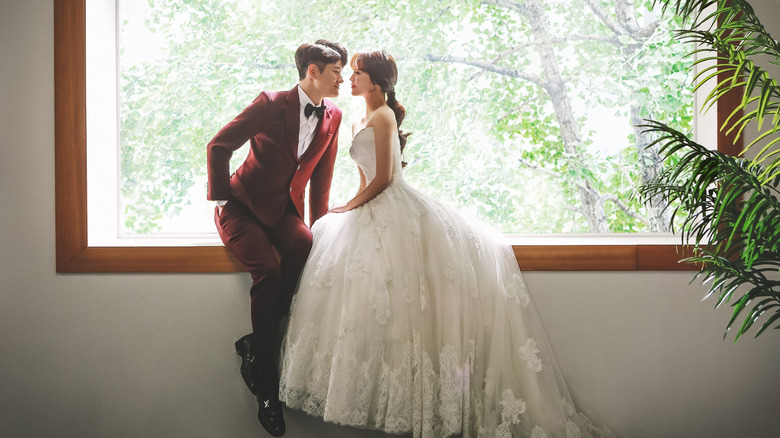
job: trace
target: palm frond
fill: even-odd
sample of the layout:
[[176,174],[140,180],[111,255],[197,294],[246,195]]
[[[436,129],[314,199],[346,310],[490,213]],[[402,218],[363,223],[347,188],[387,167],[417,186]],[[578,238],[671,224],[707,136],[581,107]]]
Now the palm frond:
[[[780,60],[780,43],[772,38],[761,23],[750,4],[743,0],[658,0],[665,12],[672,11],[691,24],[689,28],[678,31],[678,38],[699,48],[694,51],[700,55],[710,52],[712,56],[705,56],[694,63],[703,69],[697,76],[697,88],[703,84],[717,78],[717,82],[706,98],[703,107],[708,108],[724,95],[733,90],[739,90],[743,98],[721,129],[739,137],[748,126],[756,125],[757,137],[744,147],[743,153],[780,131],[780,85],[755,61],[762,59],[777,64]],[[762,181],[771,180],[780,174],[780,154],[772,151],[778,141],[772,141],[758,152],[755,163],[765,165],[765,172],[759,176]],[[735,119],[735,115],[745,112],[742,116]]]
[[[748,290],[733,305],[732,315],[726,331],[736,328],[735,342],[768,312],[780,312],[780,282],[772,280],[770,273],[777,274],[780,270],[780,202],[777,195],[780,176],[767,185],[760,177],[765,168],[744,158],[730,156],[703,146],[681,133],[660,122],[648,121],[642,128],[656,137],[651,146],[658,147],[660,155],[666,158],[676,155],[679,161],[666,169],[653,180],[640,187],[639,193],[646,200],[661,197],[669,208],[673,208],[673,216],[683,218],[680,230],[683,242],[694,247],[694,256],[683,261],[701,265],[699,276],[710,286],[707,296],[717,295],[716,307],[728,302],[737,290]],[[769,326],[764,323],[758,330],[757,335],[764,332]],[[742,325],[735,325],[736,319],[745,315]]]
[[755,337],[771,327],[780,329],[780,231],[780,149],[780,86],[756,61],[763,60],[780,66],[780,44],[772,38],[760,22],[752,7],[745,0],[659,0],[664,11],[680,15],[689,26],[676,34],[679,40],[693,44],[692,53],[698,57],[694,64],[701,69],[695,77],[696,89],[715,81],[702,107],[709,108],[726,95],[736,90],[742,98],[719,129],[739,139],[748,127],[756,127],[756,136],[739,155],[760,144],[761,148],[753,159],[734,157],[712,150],[659,122],[649,121],[642,127],[657,139],[649,147],[657,147],[668,162],[675,155],[678,161],[638,190],[647,203],[660,197],[672,211],[672,226],[678,221],[683,243],[693,246],[694,255],[683,261],[698,264],[700,271],[695,277],[709,288],[705,298],[716,296],[715,308],[734,300],[726,332],[736,329],[735,342],[751,328],[757,327]]

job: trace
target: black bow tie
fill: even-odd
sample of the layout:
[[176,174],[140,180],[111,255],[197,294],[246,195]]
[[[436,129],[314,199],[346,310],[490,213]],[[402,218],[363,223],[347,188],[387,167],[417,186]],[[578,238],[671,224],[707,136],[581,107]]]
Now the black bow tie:
[[305,108],[304,110],[304,114],[307,119],[313,113],[315,113],[320,120],[323,117],[326,107],[325,105],[317,106],[315,106],[310,103],[308,103]]

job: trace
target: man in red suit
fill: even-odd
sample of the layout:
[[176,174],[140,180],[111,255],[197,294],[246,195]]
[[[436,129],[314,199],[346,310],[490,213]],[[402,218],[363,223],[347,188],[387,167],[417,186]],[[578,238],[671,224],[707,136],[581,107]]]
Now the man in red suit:
[[[208,198],[217,202],[215,220],[222,242],[242,263],[252,275],[251,314],[253,333],[236,341],[236,351],[242,358],[241,375],[259,402],[258,420],[272,436],[284,435],[285,426],[278,396],[278,382],[276,357],[280,343],[280,321],[289,310],[291,299],[311,247],[311,231],[303,221],[305,189],[309,182],[309,209],[310,225],[327,213],[330,187],[337,150],[338,133],[342,115],[338,107],[323,98],[338,96],[342,69],[347,63],[347,52],[341,45],[320,39],[314,44],[304,44],[297,49],[295,57],[300,83],[290,91],[263,92],[235,118],[221,129],[208,145]],[[250,149],[244,163],[231,176],[229,162],[233,152],[249,141]]]

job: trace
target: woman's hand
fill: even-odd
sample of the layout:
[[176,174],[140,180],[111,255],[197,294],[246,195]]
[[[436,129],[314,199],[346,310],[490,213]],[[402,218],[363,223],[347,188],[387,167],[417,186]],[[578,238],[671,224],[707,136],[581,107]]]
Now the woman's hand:
[[343,205],[331,208],[328,212],[329,213],[343,213],[352,210],[353,208],[348,203]]

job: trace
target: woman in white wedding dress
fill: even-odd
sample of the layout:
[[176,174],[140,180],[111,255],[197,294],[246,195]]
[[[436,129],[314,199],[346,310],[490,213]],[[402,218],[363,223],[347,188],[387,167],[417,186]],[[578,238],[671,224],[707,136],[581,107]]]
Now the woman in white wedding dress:
[[402,175],[401,150],[406,137],[397,131],[406,113],[395,97],[396,67],[394,59],[383,51],[371,51],[353,56],[352,94],[366,99],[366,116],[356,124],[350,155],[358,165],[361,177],[360,190],[354,198],[319,220],[313,227],[313,246],[293,302],[281,360],[280,398],[286,405],[335,423],[418,437],[585,437],[612,436],[608,430],[596,428],[584,415],[576,411],[551,352],[512,251],[498,236],[464,220],[458,213],[407,185]]

